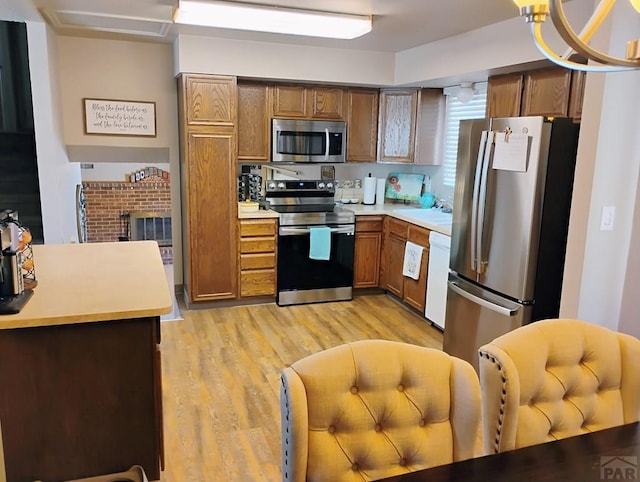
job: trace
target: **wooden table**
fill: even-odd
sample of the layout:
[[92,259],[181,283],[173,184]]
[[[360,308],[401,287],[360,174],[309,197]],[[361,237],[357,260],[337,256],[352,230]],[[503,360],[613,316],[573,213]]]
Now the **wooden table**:
[[33,247],[37,284],[33,295],[18,315],[0,315],[0,414],[7,478],[10,482],[57,481],[121,472],[136,464],[142,465],[150,480],[159,479],[163,455],[159,316],[172,310],[172,300],[157,244],[150,241],[139,242],[42,245]]
[[382,479],[386,482],[438,482],[461,481],[470,482],[503,481],[507,482],[544,481],[579,482],[610,480],[638,480],[640,476],[638,465],[640,458],[640,422],[631,424],[506,452],[467,460],[398,476]]

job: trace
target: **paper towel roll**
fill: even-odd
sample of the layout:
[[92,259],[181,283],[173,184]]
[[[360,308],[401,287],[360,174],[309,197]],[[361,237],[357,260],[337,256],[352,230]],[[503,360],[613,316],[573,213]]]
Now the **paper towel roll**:
[[376,204],[380,205],[384,204],[385,195],[386,179],[384,178],[379,178],[378,180],[377,178],[376,189]]
[[376,192],[376,177],[365,177],[363,183],[363,204],[370,205],[374,204]]

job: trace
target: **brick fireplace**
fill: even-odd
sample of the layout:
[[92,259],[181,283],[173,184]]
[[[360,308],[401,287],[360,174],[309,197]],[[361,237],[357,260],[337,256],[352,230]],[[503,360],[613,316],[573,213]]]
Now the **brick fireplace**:
[[[167,214],[171,212],[171,203],[170,182],[165,181],[141,182],[103,182],[85,181],[83,185],[86,207],[87,242],[97,242],[116,241],[124,239],[130,239],[131,231],[130,227],[131,217],[139,218],[142,212],[148,217],[165,216],[165,225]],[[173,259],[171,246],[161,246],[160,250],[164,264],[171,264]],[[166,241],[159,244],[167,244]]]

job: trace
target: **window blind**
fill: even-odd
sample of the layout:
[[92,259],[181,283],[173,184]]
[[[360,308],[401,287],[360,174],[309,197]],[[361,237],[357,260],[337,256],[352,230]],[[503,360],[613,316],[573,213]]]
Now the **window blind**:
[[446,91],[447,96],[446,111],[446,125],[443,158],[443,185],[450,187],[454,187],[455,183],[459,130],[459,120],[484,118],[486,109],[486,87],[476,84],[476,91],[471,101],[467,103],[463,103],[458,100],[453,92],[450,94]]

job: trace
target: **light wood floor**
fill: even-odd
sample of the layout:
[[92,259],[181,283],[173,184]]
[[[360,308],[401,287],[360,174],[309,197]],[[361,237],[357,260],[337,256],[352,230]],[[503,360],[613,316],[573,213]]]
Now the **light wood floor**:
[[351,341],[374,338],[404,341],[429,347],[442,348],[442,333],[427,322],[385,295],[358,296],[351,302],[341,302],[282,307],[271,304],[189,311],[182,307],[183,321],[161,323],[165,451],[166,465],[161,482],[240,482],[281,481],[279,391],[281,370],[295,361],[317,351]]

